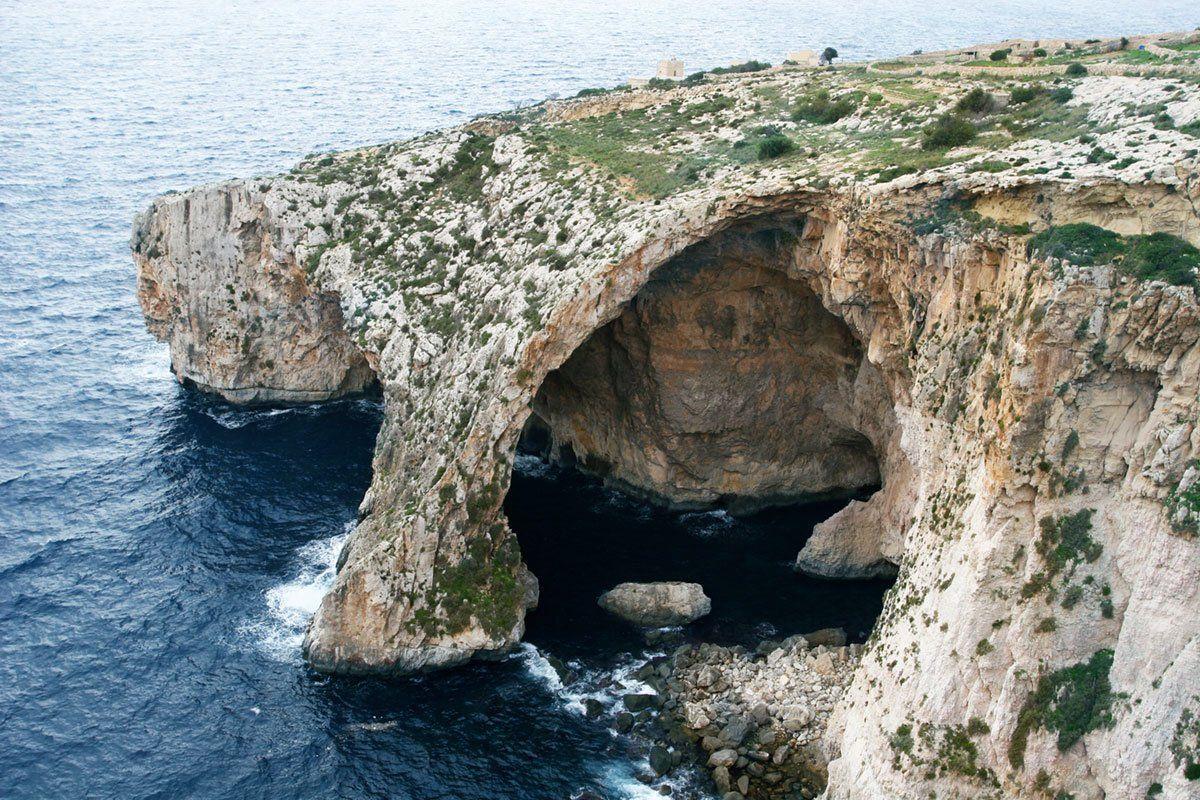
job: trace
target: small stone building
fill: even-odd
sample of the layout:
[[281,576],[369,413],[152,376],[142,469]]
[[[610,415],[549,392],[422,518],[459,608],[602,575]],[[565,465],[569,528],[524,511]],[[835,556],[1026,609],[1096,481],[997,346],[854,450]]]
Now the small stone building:
[[681,59],[675,58],[659,61],[656,77],[661,78],[678,80],[684,78],[684,65]]
[[820,57],[815,51],[806,49],[787,53],[785,58],[787,62],[790,62],[801,66],[812,67],[818,66],[820,61]]

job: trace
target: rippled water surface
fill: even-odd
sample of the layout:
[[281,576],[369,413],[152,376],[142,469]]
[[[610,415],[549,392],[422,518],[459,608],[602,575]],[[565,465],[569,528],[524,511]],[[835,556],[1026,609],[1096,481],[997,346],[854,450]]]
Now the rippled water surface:
[[[534,568],[546,571],[547,604],[530,619],[530,645],[508,661],[400,683],[326,680],[305,671],[295,650],[305,621],[331,576],[331,560],[366,486],[379,409],[363,402],[300,410],[242,411],[180,391],[168,375],[166,353],[142,328],[127,245],[130,219],[157,192],[221,178],[283,170],[305,153],[406,136],[471,116],[646,73],[660,56],[679,55],[691,69],[754,57],[777,61],[789,49],[834,45],[847,57],[879,56],[1016,35],[1105,34],[1200,25],[1195,1],[964,0],[948,5],[911,0],[658,2],[654,0],[439,2],[308,1],[53,2],[0,0],[0,798],[129,798],[558,798],[587,786],[611,798],[642,793],[624,743],[576,713],[580,687],[562,687],[541,653],[575,659],[580,673],[626,668],[647,646],[629,631],[595,615],[592,583],[664,565],[712,584],[716,609],[703,634],[732,641],[823,622],[867,626],[881,590],[869,585],[838,589],[790,578],[786,562],[823,508],[747,521],[668,515],[614,498],[588,482],[532,469],[518,478],[508,506]],[[554,544],[571,535],[586,538],[606,572]],[[644,532],[644,554],[618,533]],[[750,591],[766,580],[779,581],[775,593]]]

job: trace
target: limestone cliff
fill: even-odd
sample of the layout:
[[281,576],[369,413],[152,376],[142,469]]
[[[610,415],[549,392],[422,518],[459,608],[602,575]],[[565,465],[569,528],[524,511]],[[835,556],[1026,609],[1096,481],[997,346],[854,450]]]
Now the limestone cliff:
[[396,673],[455,664],[512,647],[537,592],[501,509],[521,432],[545,434],[548,449],[631,490],[680,505],[749,505],[883,487],[825,522],[797,559],[800,569],[840,577],[899,570],[881,619],[826,732],[830,798],[1123,797],[1194,797],[1200,749],[1200,546],[1197,542],[1200,360],[1194,245],[1200,242],[1200,89],[1188,48],[1171,74],[1147,75],[1120,53],[1068,53],[1104,76],[1066,75],[1063,62],[1031,81],[1018,68],[935,77],[858,66],[830,71],[789,68],[544,104],[401,143],[308,158],[287,176],[208,187],[158,199],[134,227],[140,295],[151,331],[169,342],[177,375],[236,402],[323,399],[381,384],[386,408],[362,518],[304,643],[309,663],[327,673]]

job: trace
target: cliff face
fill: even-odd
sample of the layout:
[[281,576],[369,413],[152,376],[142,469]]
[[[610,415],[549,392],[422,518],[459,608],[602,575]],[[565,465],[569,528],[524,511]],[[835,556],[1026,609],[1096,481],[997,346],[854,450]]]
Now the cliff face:
[[253,186],[232,183],[162,198],[134,224],[133,247],[138,269],[138,296],[150,332],[170,345],[172,370],[179,380],[237,403],[315,402],[361,392],[373,383],[375,374],[345,328],[337,295],[313,289],[294,259],[295,232],[275,223],[270,198]]
[[[309,159],[287,176],[200,189],[156,201],[134,230],[141,298],[151,330],[171,344],[175,373],[235,401],[320,399],[363,389],[377,374],[386,407],[362,518],[304,642],[312,666],[331,673],[395,673],[445,666],[512,647],[537,592],[501,510],[517,441],[535,413],[555,449],[622,486],[672,503],[753,505],[880,484],[882,489],[824,522],[797,560],[800,569],[838,577],[899,571],[876,629],[826,733],[830,798],[1037,797],[1065,790],[1080,798],[1189,795],[1188,764],[1200,761],[1200,637],[1196,478],[1200,311],[1185,264],[1200,236],[1196,126],[1200,97],[1193,78],[1080,78],[1053,89],[993,79],[987,109],[963,113],[978,135],[957,149],[921,148],[922,126],[966,97],[971,78],[888,78],[851,68],[833,73],[788,69],[661,92],[622,93],[547,105],[398,144]],[[777,158],[766,141],[783,134],[792,146]],[[1150,97],[1155,109],[1128,108],[1129,99]],[[841,115],[812,112],[844,99]],[[1170,263],[1145,254],[1162,245]]]

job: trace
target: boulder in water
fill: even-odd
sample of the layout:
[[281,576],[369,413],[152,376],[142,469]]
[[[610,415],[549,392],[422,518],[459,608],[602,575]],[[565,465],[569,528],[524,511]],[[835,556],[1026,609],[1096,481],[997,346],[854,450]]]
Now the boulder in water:
[[711,612],[711,602],[700,584],[679,582],[655,582],[651,583],[622,583],[602,595],[598,602],[603,609],[632,623],[646,627],[657,627],[687,624]]

